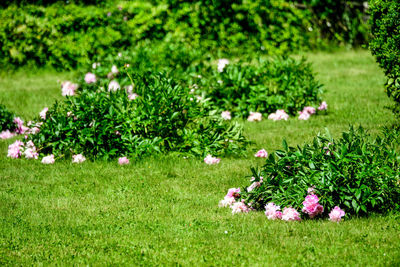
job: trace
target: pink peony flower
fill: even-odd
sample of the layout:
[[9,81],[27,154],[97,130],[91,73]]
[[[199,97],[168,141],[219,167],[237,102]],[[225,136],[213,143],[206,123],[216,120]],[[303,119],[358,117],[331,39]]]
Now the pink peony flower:
[[280,109],[281,110],[277,110],[275,113],[271,113],[268,117],[268,119],[275,121],[280,120],[288,120],[289,116],[284,110]]
[[251,192],[252,191],[256,188],[261,186],[261,182],[254,182],[247,188],[247,192]]
[[130,161],[129,160],[127,157],[120,157],[118,160],[119,165],[124,165],[129,164]]
[[264,149],[262,149],[258,151],[254,156],[256,157],[263,158],[267,158],[268,156],[268,154],[266,150]]
[[9,145],[8,149],[8,153],[7,157],[15,158],[19,158],[20,154],[21,156],[23,145],[24,145],[22,141],[16,140],[13,144]]
[[2,131],[0,134],[0,139],[7,139],[11,138],[15,136],[16,135],[8,130],[4,130],[6,131]]
[[231,112],[229,111],[224,111],[221,113],[221,117],[225,120],[231,120]]
[[67,81],[63,82],[61,87],[62,91],[62,96],[71,96],[75,95],[75,91],[78,87],[78,84],[71,83],[70,81]]
[[333,208],[329,214],[329,220],[334,222],[338,222],[341,221],[342,217],[345,216],[345,212],[337,206],[335,206],[334,209]]
[[46,116],[48,109],[46,106],[40,113],[40,117],[44,120],[46,119]]
[[229,64],[229,60],[224,58],[223,59],[219,59],[218,62],[218,72],[223,72],[224,69],[227,64]]
[[81,163],[85,161],[87,159],[81,154],[76,154],[78,155],[73,155],[72,157],[73,159],[72,158],[72,163]]
[[282,216],[282,220],[289,221],[299,221],[301,220],[300,215],[294,208],[288,207],[290,208],[285,207],[283,210]]
[[303,201],[303,207],[302,211],[310,216],[310,218],[313,218],[320,214],[322,214],[324,210],[323,206],[318,203],[319,202],[319,198],[316,195],[312,194],[314,195],[307,195],[305,199],[305,201]]
[[327,104],[325,101],[323,101],[318,108],[318,110],[323,111],[323,110],[327,110],[328,105]]
[[234,198],[240,194],[240,188],[230,188],[227,193],[226,197],[234,197]]
[[204,162],[209,165],[214,164],[218,164],[220,162],[220,158],[218,158],[214,157],[209,154],[205,157],[207,158],[204,158]]
[[138,96],[138,94],[134,93],[130,94],[128,96],[129,101],[130,100],[135,100]]
[[15,133],[19,134],[23,134],[30,129],[22,124],[24,123],[22,119],[18,117],[15,117],[13,121],[16,125],[17,123],[17,130],[16,128]]
[[247,120],[251,122],[256,121],[261,121],[262,119],[262,114],[258,112],[250,112],[250,115],[249,115]]
[[282,213],[280,211],[280,206],[275,205],[272,201],[265,206],[266,212],[265,210],[265,214],[269,220],[281,219],[282,217]]
[[112,80],[109,84],[108,87],[108,91],[114,91],[114,92],[120,89],[120,85],[119,84],[116,80]]
[[232,197],[225,196],[224,199],[219,202],[219,207],[226,207],[231,206],[234,202],[235,204],[235,199],[236,198]]
[[236,202],[231,205],[232,213],[233,214],[244,212],[242,213],[248,213],[250,210],[248,206],[242,201],[243,202]]
[[308,120],[310,118],[310,114],[308,112],[300,111],[299,114],[300,114],[298,118],[300,120]]
[[43,156],[41,163],[46,164],[53,164],[55,162],[54,155],[52,154],[44,157]]
[[113,65],[111,69],[111,72],[114,74],[118,74],[119,73],[118,69],[116,65]]
[[84,79],[87,84],[95,83],[96,82],[96,78],[95,74],[89,72],[89,73],[86,74]]
[[303,108],[303,112],[306,112],[311,115],[316,113],[316,109],[315,108],[310,106],[307,106]]

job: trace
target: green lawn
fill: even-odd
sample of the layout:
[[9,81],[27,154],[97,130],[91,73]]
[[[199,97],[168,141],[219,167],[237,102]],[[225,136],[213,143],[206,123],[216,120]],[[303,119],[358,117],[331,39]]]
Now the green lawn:
[[[101,265],[109,264],[142,265],[224,265],[262,266],[271,265],[329,265],[340,266],[347,265],[368,266],[400,264],[400,214],[356,218],[336,224],[325,220],[296,222],[268,221],[262,212],[232,215],[230,209],[218,208],[218,201],[224,197],[228,188],[245,185],[249,167],[262,164],[262,160],[251,157],[256,150],[263,148],[270,152],[279,147],[284,137],[290,145],[302,144],[327,127],[335,137],[350,124],[361,125],[375,133],[379,133],[379,127],[395,123],[394,116],[384,107],[392,104],[383,91],[384,75],[368,52],[360,51],[306,54],[313,65],[326,91],[324,98],[328,104],[329,115],[311,117],[310,121],[299,121],[295,118],[285,121],[274,122],[265,120],[259,123],[244,122],[246,134],[254,143],[246,159],[223,158],[219,165],[209,166],[203,163],[201,159],[186,159],[168,156],[131,160],[132,164],[120,167],[116,162],[86,162],[80,165],[73,165],[69,162],[60,161],[52,165],[43,165],[39,161],[13,160],[6,157],[7,147],[13,140],[0,141],[0,263],[16,265],[48,264],[61,265],[84,264]],[[51,105],[55,99],[62,100],[60,87],[57,81],[71,78],[73,73],[59,73],[48,70],[38,71],[22,70],[14,74],[0,73],[0,100],[26,120],[33,118],[43,107]]]

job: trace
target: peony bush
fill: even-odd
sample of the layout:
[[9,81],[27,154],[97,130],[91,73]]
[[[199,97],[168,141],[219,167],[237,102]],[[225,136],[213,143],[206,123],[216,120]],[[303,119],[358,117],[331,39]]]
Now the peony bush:
[[229,189],[224,199],[220,202],[220,206],[230,206],[235,214],[237,212],[235,204],[246,205],[249,210],[264,210],[268,219],[297,220],[304,218],[310,219],[329,216],[330,220],[338,222],[346,215],[367,215],[373,212],[382,213],[400,210],[400,129],[384,129],[382,135],[373,138],[362,128],[355,129],[351,126],[349,131],[343,133],[340,139],[332,139],[329,134],[317,136],[312,143],[294,148],[283,142],[283,149],[270,154],[261,169],[252,168],[251,181],[241,188]]
[[[321,103],[320,95],[322,91],[322,86],[315,78],[310,65],[305,59],[297,60],[290,58],[274,58],[276,59],[261,60],[256,64],[251,64],[244,62],[231,62],[226,59],[220,59],[214,66],[202,68],[199,71],[200,76],[192,76],[191,85],[195,90],[197,94],[203,94],[211,100],[216,109],[223,111],[229,111],[232,116],[246,118],[250,121],[258,121],[262,119],[254,114],[263,114],[267,116],[271,114],[270,118],[274,120],[287,119],[290,115],[294,115],[308,106],[315,106],[314,111]],[[272,115],[274,112],[278,115]],[[280,113],[285,114],[283,117]]]
[[89,73],[84,76],[84,84],[75,85],[71,82],[64,82],[62,87],[73,86],[75,94],[66,94],[64,103],[56,103],[53,107],[43,110],[34,125],[41,124],[39,133],[29,135],[28,140],[34,144],[37,152],[41,155],[51,155],[55,157],[45,161],[51,163],[53,159],[65,157],[72,158],[74,163],[81,163],[86,159],[109,159],[120,158],[119,164],[129,164],[127,157],[135,157],[157,153],[175,152],[194,156],[238,154],[244,153],[247,142],[242,134],[242,128],[237,124],[222,119],[218,113],[212,110],[207,101],[194,99],[188,88],[184,88],[166,74],[160,73],[150,73],[138,74],[131,68],[111,67],[110,71],[114,76],[109,79],[98,79],[95,73]]

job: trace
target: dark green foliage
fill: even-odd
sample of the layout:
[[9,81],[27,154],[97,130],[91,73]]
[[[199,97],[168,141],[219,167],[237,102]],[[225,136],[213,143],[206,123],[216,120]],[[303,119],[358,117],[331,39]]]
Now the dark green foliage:
[[267,115],[279,109],[283,109],[288,113],[293,115],[300,111],[306,106],[318,105],[320,100],[321,84],[315,80],[310,64],[306,62],[304,58],[300,60],[295,60],[291,58],[276,58],[272,60],[262,60],[255,65],[242,62],[228,64],[221,73],[215,67],[201,73],[203,77],[194,81],[200,86],[199,91],[205,91],[207,97],[210,97],[216,109],[231,111],[235,116],[242,117],[247,117],[251,111],[253,112],[257,111]]
[[385,85],[386,91],[389,97],[395,101],[394,112],[400,115],[400,2],[396,0],[373,0],[371,3],[371,17],[370,21],[373,38],[370,43],[370,50],[376,57],[378,63],[385,73],[388,79]]
[[382,135],[373,140],[361,127],[355,130],[351,127],[349,131],[343,133],[341,139],[335,140],[328,135],[316,137],[313,142],[296,148],[289,147],[284,140],[283,148],[270,155],[265,164],[259,172],[252,168],[253,175],[258,182],[260,176],[264,177],[260,187],[250,192],[245,192],[241,195],[248,203],[252,201],[254,208],[263,209],[266,203],[273,202],[281,206],[291,206],[300,210],[308,189],[313,186],[327,214],[335,206],[340,206],[349,214],[365,215],[371,212],[385,213],[393,210],[398,211],[400,207],[400,129],[385,129]]
[[357,45],[365,44],[369,38],[369,32],[367,20],[367,12],[368,8],[367,1],[363,0],[354,0],[350,1],[346,0],[291,0],[298,8],[304,8],[310,12],[310,18],[312,22],[311,28],[315,31],[319,32],[320,41],[327,40],[344,44]]
[[13,121],[15,116],[15,114],[8,110],[5,105],[1,104],[0,105],[0,132],[6,130],[14,131],[16,127],[16,125]]
[[[99,88],[99,84],[86,86],[79,95],[67,98],[64,104],[57,104],[49,110],[39,133],[30,137],[41,153],[68,157],[70,153],[76,154],[81,153],[92,159],[100,158],[107,159],[123,156],[138,156],[152,153],[173,151],[189,155],[203,156],[209,153],[215,155],[244,153],[245,140],[240,125],[227,123],[209,109],[206,102],[200,102],[192,101],[188,90],[180,86],[173,80],[162,74],[155,74],[147,73],[143,75],[133,75],[133,91],[139,95],[135,100],[129,100],[126,90],[121,89],[114,92]],[[108,83],[103,83],[103,87],[107,88]]]

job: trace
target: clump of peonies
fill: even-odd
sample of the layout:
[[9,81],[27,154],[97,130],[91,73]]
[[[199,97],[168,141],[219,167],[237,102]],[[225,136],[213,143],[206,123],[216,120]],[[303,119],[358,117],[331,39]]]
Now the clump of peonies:
[[262,149],[258,151],[254,156],[256,157],[263,158],[267,158],[268,156],[268,154],[266,150],[264,149]]
[[72,158],[72,163],[81,163],[85,161],[87,159],[81,154],[76,154],[78,155],[73,155]]
[[219,163],[221,159],[219,158],[213,157],[213,156],[209,154],[204,158],[204,162],[209,165],[213,164],[217,164]]
[[289,221],[301,221],[300,215],[294,208],[288,207],[290,208],[286,207],[283,209],[282,216],[282,220]]
[[26,144],[26,147],[25,145],[23,153],[25,156],[25,158],[30,159],[38,159],[39,154],[38,153],[34,144],[32,141],[28,141]]
[[44,157],[43,156],[41,163],[46,164],[53,164],[55,161],[54,155],[52,154]]
[[280,206],[275,205],[272,201],[265,206],[265,214],[269,220],[282,219],[282,212],[280,210]]
[[307,107],[304,107],[302,111],[299,112],[300,115],[299,115],[298,119],[301,120],[307,120],[311,117],[310,116],[316,113],[316,109],[315,108],[310,106],[305,106]]
[[119,165],[124,165],[129,164],[129,159],[126,157],[120,157],[118,160]]
[[75,94],[76,89],[78,88],[78,84],[73,83],[69,81],[64,81],[61,86],[62,92],[62,96],[74,96]]
[[13,158],[17,158],[22,157],[23,154],[27,159],[37,159],[39,155],[36,150],[36,148],[33,142],[29,141],[25,144],[21,141],[20,140],[16,140],[13,144],[9,145],[8,150],[8,155],[6,156]]
[[268,117],[268,119],[275,121],[282,120],[288,120],[289,116],[284,110],[280,109],[281,110],[277,110],[275,113],[271,113]]
[[336,205],[329,214],[329,217],[330,221],[337,222],[341,221],[342,217],[345,216],[345,212],[337,206]]
[[[299,212],[295,209],[291,207],[285,207],[281,212],[281,207],[270,201],[265,207],[265,213],[266,217],[270,220],[274,220],[278,219],[286,221],[301,221],[301,217]],[[228,192],[224,199],[219,202],[219,207],[230,207],[233,214],[241,212],[248,212],[254,209],[250,206],[253,204],[246,205],[244,198],[240,201],[241,196],[240,192],[240,188],[230,188]],[[319,198],[315,194],[315,187],[313,186],[307,189],[309,195],[307,195],[303,203],[303,207],[302,212],[309,215],[310,218],[314,218],[318,215],[322,214],[324,210],[323,206],[319,202]],[[332,210],[329,215],[329,220],[332,221],[337,222],[341,221],[342,217],[345,216],[345,212],[337,206]],[[247,189],[248,193],[249,192],[260,186],[263,181],[261,176],[258,182],[253,182]],[[254,181],[257,179],[253,176],[250,181]]]
[[224,111],[221,113],[221,117],[225,120],[231,120],[231,112],[229,111]]
[[96,78],[95,74],[89,72],[89,73],[86,74],[84,79],[87,84],[95,83],[97,79]]
[[219,59],[218,62],[218,72],[223,72],[224,69],[227,64],[229,64],[229,60],[224,58],[223,59]]
[[245,201],[240,201],[242,202],[236,202],[231,205],[232,213],[232,214],[241,213],[247,213],[251,210],[250,209],[244,202]]
[[324,210],[323,206],[318,203],[319,201],[319,197],[314,194],[312,195],[307,195],[304,201],[303,202],[303,207],[302,211],[310,216],[310,218],[313,218],[320,214],[322,214]]
[[250,114],[247,119],[247,120],[251,122],[256,121],[261,121],[262,119],[262,114],[258,112],[250,112]]

